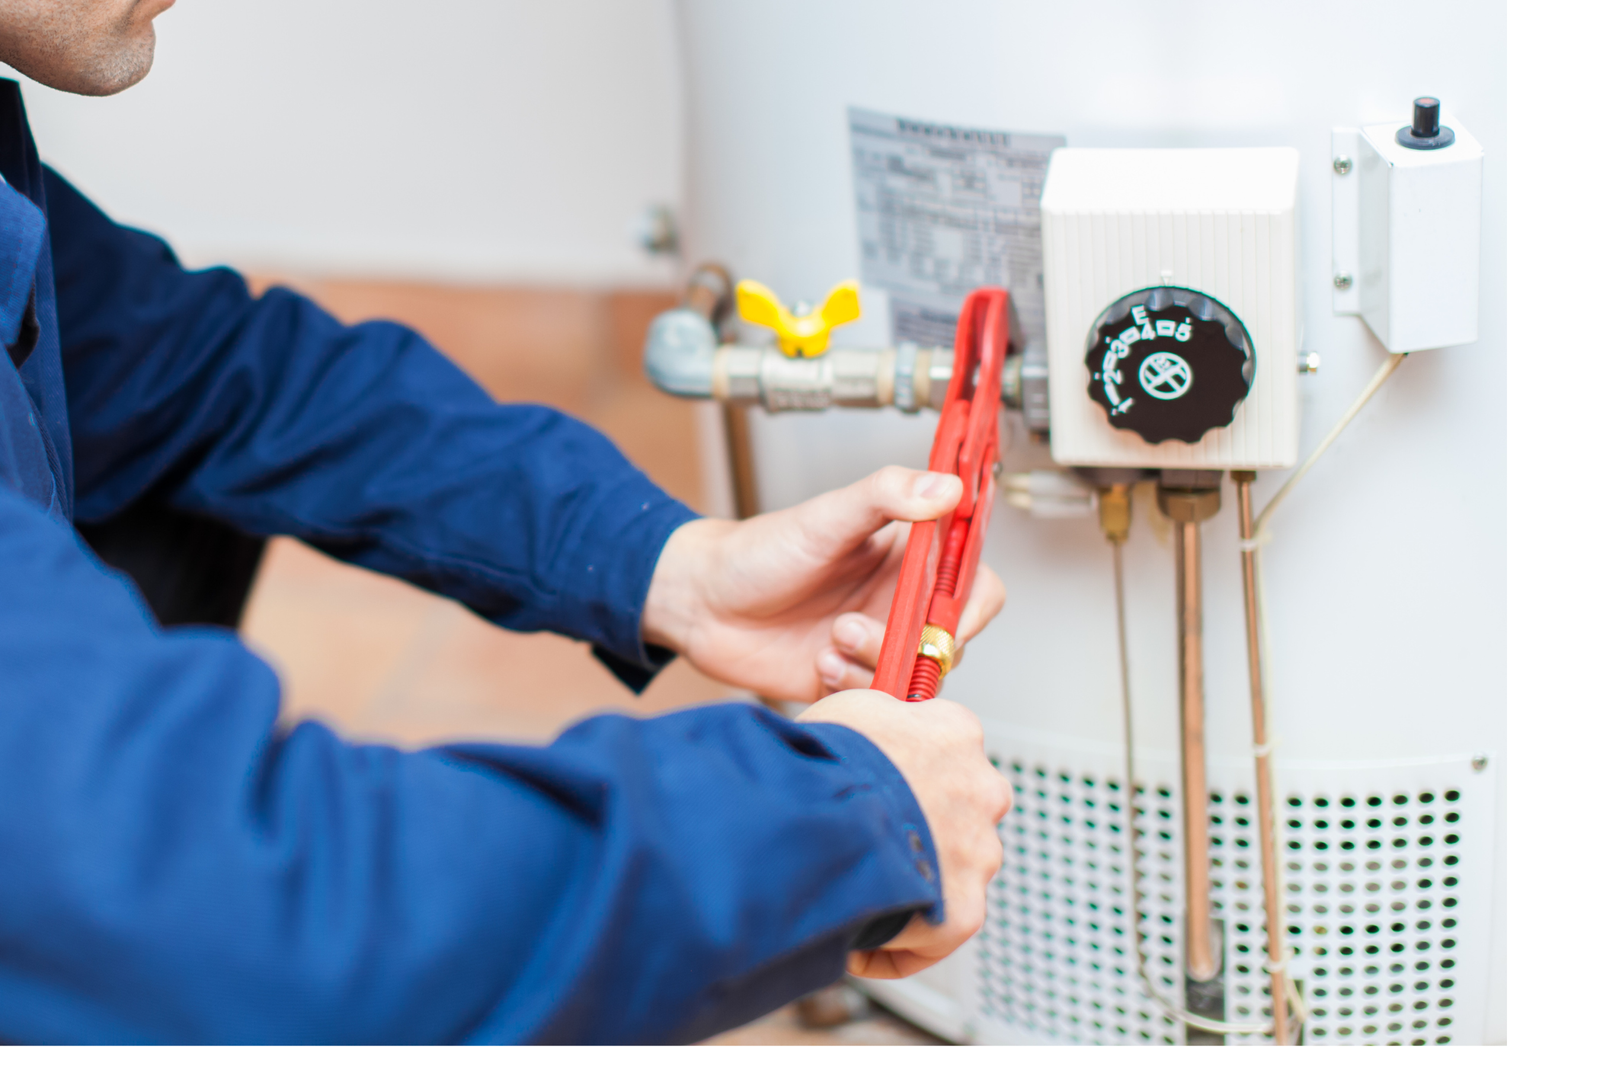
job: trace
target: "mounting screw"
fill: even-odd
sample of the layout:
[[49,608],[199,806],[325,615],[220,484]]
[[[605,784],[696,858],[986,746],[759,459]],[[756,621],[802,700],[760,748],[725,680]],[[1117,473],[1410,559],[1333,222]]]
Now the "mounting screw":
[[1298,369],[1300,374],[1316,374],[1320,367],[1321,359],[1319,354],[1315,352],[1307,352],[1299,354]]
[[1333,169],[1335,174],[1340,176],[1347,175],[1352,169],[1353,163],[1350,157],[1344,156],[1338,156],[1333,159]]
[[1487,766],[1490,758],[1485,754],[1480,753],[1473,756],[1470,763],[1471,769],[1475,772],[1482,772]]
[[1334,274],[1333,281],[1334,288],[1341,291],[1350,289],[1354,280],[1351,274],[1343,272]]
[[652,255],[668,255],[676,253],[679,247],[679,236],[675,217],[671,208],[662,204],[652,204],[644,208],[634,222],[634,237],[640,248]]

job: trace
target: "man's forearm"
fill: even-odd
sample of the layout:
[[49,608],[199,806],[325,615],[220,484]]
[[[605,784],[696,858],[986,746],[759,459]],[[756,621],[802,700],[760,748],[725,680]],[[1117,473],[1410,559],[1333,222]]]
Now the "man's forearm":
[[875,920],[936,904],[939,880],[913,843],[933,840],[911,791],[874,745],[844,727],[799,726],[759,709],[727,704],[641,722],[612,715],[580,724],[546,749],[472,744],[415,753],[345,743],[315,722],[277,733],[278,688],[269,668],[230,637],[213,631],[155,630],[129,588],[95,566],[66,529],[10,493],[0,494],[0,677],[0,891],[0,1036],[16,1041],[659,1041],[691,1039],[751,1017],[836,976],[859,933]]
[[456,598],[497,623],[520,629],[551,629],[594,642],[626,662],[649,668],[640,637],[640,614],[657,555],[670,533],[695,515],[651,483],[604,436],[558,411],[530,405],[499,405],[419,335],[392,322],[344,326],[303,298],[281,289],[252,299],[240,277],[228,271],[185,272],[160,240],[114,224],[60,177],[46,172],[80,519],[102,520],[159,484],[179,507],[209,514],[257,534],[294,534],[337,556]]

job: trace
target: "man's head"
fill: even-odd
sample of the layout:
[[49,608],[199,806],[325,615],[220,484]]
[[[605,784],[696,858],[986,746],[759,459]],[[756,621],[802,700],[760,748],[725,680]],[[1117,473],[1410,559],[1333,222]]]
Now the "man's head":
[[112,95],[135,84],[147,74],[152,64],[155,42],[153,18],[173,4],[174,0],[0,0],[0,60],[36,81],[62,91],[93,96]]

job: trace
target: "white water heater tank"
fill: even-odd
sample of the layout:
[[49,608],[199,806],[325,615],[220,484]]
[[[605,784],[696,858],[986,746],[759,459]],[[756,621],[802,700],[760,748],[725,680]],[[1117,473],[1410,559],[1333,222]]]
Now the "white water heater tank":
[[[1505,259],[1506,57],[1502,0],[1462,0],[1447,13],[1422,0],[1346,0],[1338,9],[1255,0],[1192,4],[1025,0],[978,4],[922,0],[679,0],[687,139],[686,265],[714,259],[794,300],[813,301],[892,251],[920,293],[863,285],[861,319],[834,334],[844,348],[895,344],[902,309],[974,283],[1029,287],[1040,245],[1022,248],[1018,195],[1046,179],[1044,264],[1053,419],[1049,448],[1008,419],[1002,456],[1008,474],[1066,475],[1059,464],[1260,468],[1257,501],[1270,498],[1389,357],[1382,342],[1346,303],[1359,262],[1342,260],[1335,199],[1359,191],[1332,131],[1401,126],[1419,94],[1436,94],[1482,146],[1481,245],[1470,346],[1410,356],[1273,518],[1262,567],[1293,977],[1305,983],[1308,1044],[1469,1044],[1505,1041]],[[1142,485],[1124,555],[1136,766],[1146,851],[1138,872],[1151,910],[1137,932],[1127,918],[1126,786],[1111,553],[1096,521],[995,507],[983,556],[1008,585],[1007,607],[949,676],[943,693],[979,713],[990,755],[1014,785],[1015,809],[1004,819],[1005,867],[991,888],[986,928],[951,958],[905,981],[871,983],[872,995],[925,1027],[959,1042],[1170,1044],[1186,1038],[1128,973],[1134,936],[1143,936],[1160,987],[1181,990],[1181,958],[1166,941],[1181,918],[1182,848],[1162,838],[1177,817],[1178,705],[1174,531]],[[1232,425],[1188,443],[1152,444],[1118,429],[1089,393],[1088,336],[1103,312],[1140,288],[1192,288],[1234,312],[1262,361]],[[1268,1020],[1237,515],[1231,493],[1203,530],[1206,727],[1216,917],[1227,919],[1227,1018],[1243,1025]],[[937,416],[853,409],[773,414],[755,408],[748,416],[760,507],[780,509],[894,463],[925,465]],[[972,154],[955,141],[896,149],[889,134],[864,147],[851,111],[889,117],[881,127],[974,132],[985,144],[1068,145],[1060,161],[1100,159],[1107,177],[1096,185],[1035,173],[1030,152]],[[1218,160],[1174,189],[1111,160]],[[1182,385],[1174,360],[1148,368],[1157,390]],[[1322,355],[1317,375],[1292,374],[1300,348]]]

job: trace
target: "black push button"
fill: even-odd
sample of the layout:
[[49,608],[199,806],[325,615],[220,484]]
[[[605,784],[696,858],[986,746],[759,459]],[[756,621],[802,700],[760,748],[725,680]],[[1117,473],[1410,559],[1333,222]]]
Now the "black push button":
[[1432,150],[1446,147],[1454,143],[1455,133],[1451,128],[1440,126],[1440,102],[1438,98],[1424,96],[1415,99],[1412,126],[1397,131],[1396,140],[1402,146],[1418,150]]

